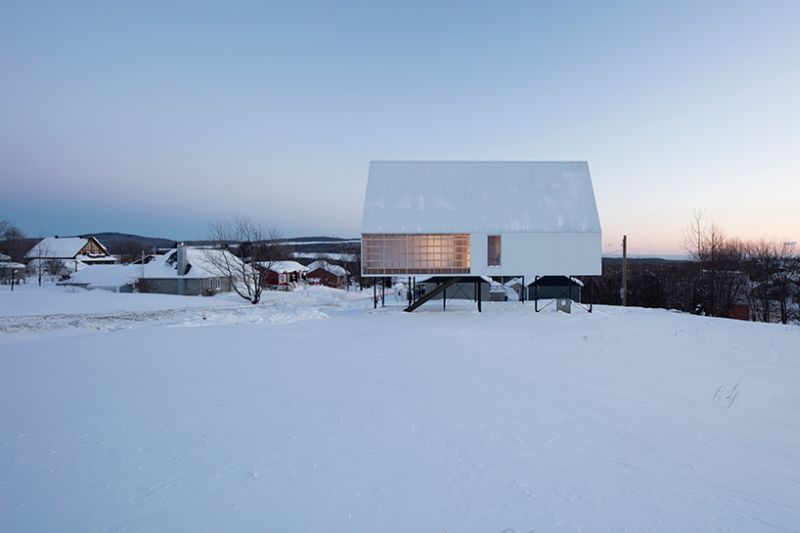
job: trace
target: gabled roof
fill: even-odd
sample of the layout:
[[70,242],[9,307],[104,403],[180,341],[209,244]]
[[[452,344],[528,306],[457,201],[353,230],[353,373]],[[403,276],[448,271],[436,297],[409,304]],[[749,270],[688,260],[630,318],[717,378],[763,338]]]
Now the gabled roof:
[[288,261],[279,261],[272,263],[265,262],[259,263],[259,266],[263,266],[276,273],[305,272],[309,270],[306,266],[294,261],[286,260]]
[[[38,243],[27,253],[25,257],[31,259],[42,257],[43,258],[52,258],[65,259],[74,258],[89,242],[91,238],[87,237],[46,237]],[[107,255],[108,253],[105,247],[95,239],[94,240]]]
[[[182,277],[187,278],[225,278],[228,271],[225,265],[230,265],[230,270],[234,272],[241,272],[249,270],[249,266],[244,264],[241,259],[226,250],[209,248],[201,248],[186,246],[185,250],[188,269]],[[177,267],[177,249],[172,249],[160,255],[155,255],[149,263],[133,265],[145,274],[139,277],[146,278],[169,278],[178,276]]]
[[[122,286],[138,279],[160,279],[177,278],[177,249],[172,249],[163,254],[153,255],[150,262],[125,265],[98,265],[83,269],[71,275],[69,280],[74,284],[82,284],[92,287]],[[250,267],[246,265],[237,257],[226,250],[186,247],[186,262],[189,267],[183,278],[190,279],[225,278],[226,271],[219,266],[228,262],[234,272],[247,271]]]
[[141,275],[141,265],[125,265],[113,264],[111,265],[97,265],[90,268],[85,268],[71,274],[69,280],[66,284],[77,285],[84,285],[90,288],[118,288],[135,282]]
[[312,272],[318,269],[321,269],[335,276],[346,276],[347,272],[342,266],[331,264],[326,261],[322,260],[318,260],[308,265],[309,272]]
[[599,233],[601,229],[587,162],[549,162],[521,161],[515,162],[371,161],[362,222],[362,233],[457,233],[560,232]]
[[40,257],[47,258],[72,258],[77,255],[84,246],[88,243],[88,239],[79,237],[68,237],[64,238],[54,237],[48,237],[43,239],[38,243],[26,254],[25,258],[36,258]]

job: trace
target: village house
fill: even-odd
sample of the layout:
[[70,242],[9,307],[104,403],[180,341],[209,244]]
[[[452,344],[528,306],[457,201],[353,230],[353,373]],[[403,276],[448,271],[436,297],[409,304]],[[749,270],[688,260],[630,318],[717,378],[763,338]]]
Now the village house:
[[145,263],[125,265],[99,265],[90,269],[84,269],[71,275],[63,284],[94,289],[103,289],[118,292],[133,292],[173,294],[184,295],[211,295],[232,290],[230,275],[222,265],[231,265],[232,272],[247,272],[251,267],[245,264],[237,257],[225,250],[179,246],[162,254],[148,256]]
[[289,290],[305,280],[304,278],[309,269],[305,266],[295,261],[285,260],[286,261],[266,262],[256,263],[255,266],[261,273],[261,280],[262,286],[275,290]]
[[21,277],[24,281],[26,265],[12,261],[11,257],[5,254],[0,253],[0,284],[7,284],[11,283],[18,284]]
[[348,273],[346,269],[341,266],[330,263],[324,260],[317,260],[308,265],[308,270],[306,274],[306,279],[309,284],[316,285],[320,285],[335,288],[346,288],[348,283]]
[[39,264],[46,265],[52,270],[54,265],[63,264],[63,270],[70,272],[76,272],[87,266],[96,265],[105,265],[117,263],[117,259],[109,253],[107,249],[94,236],[72,237],[64,237],[55,236],[42,239],[24,256],[37,269]]

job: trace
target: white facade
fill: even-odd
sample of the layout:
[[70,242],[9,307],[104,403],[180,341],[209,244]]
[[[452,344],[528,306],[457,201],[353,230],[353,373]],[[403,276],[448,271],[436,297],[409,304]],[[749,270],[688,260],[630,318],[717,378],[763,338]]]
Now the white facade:
[[[587,162],[371,162],[362,225],[362,273],[367,276],[434,274],[438,275],[473,276],[599,275],[601,271],[601,228]],[[460,250],[455,264],[452,250],[437,250],[442,244],[426,245],[425,241],[463,234],[469,234],[469,244],[467,264]],[[489,236],[500,236],[500,265],[489,265]],[[425,271],[432,264],[438,268]]]

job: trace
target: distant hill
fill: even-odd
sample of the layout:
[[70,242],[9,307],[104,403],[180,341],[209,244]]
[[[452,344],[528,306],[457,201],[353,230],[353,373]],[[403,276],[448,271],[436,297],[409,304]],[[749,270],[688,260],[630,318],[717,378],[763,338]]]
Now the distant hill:
[[[655,265],[676,264],[689,262],[689,258],[672,258],[650,257],[628,257],[628,261],[629,265]],[[621,257],[603,257],[602,260],[604,265],[621,265],[623,260]]]
[[[360,246],[360,239],[330,237],[326,236],[310,236],[304,237],[281,238],[277,242],[287,247],[287,253],[293,251],[320,253],[351,253]],[[113,232],[90,233],[107,247],[111,254],[121,254],[123,250],[134,246],[145,250],[171,248],[175,246],[178,240]],[[208,240],[182,240],[185,244],[200,246],[214,243]]]
[[[281,238],[277,242],[286,247],[287,258],[293,252],[322,254],[355,253],[359,251],[360,245],[360,238],[344,238],[325,236],[297,236],[299,237]],[[173,239],[115,232],[102,232],[83,235],[93,235],[108,248],[111,254],[120,254],[133,248],[146,250],[171,248],[175,246],[177,241]],[[630,266],[639,265],[676,264],[687,261],[688,259],[651,257],[628,257]],[[608,266],[621,264],[622,257],[603,257],[603,264]],[[199,246],[213,244],[208,240],[183,240],[186,244]],[[25,251],[33,247],[40,239],[28,238],[25,241]]]
[[95,237],[108,249],[111,254],[121,254],[125,248],[135,247],[147,250],[156,249],[170,248],[174,246],[176,241],[171,239],[152,237],[114,232],[103,232],[99,233],[87,234]]

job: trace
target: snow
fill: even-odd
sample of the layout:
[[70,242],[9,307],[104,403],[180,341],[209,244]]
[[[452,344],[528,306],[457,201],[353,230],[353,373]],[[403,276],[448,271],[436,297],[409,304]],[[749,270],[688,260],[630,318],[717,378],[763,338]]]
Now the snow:
[[[219,277],[227,271],[226,265],[231,265],[230,271],[239,272],[248,267],[244,265],[240,259],[226,250],[185,246],[187,264],[191,266],[183,278],[208,278]],[[177,277],[177,249],[173,249],[163,254],[154,256],[150,262],[144,264],[144,278],[166,278]]]
[[362,223],[362,233],[468,233],[548,232],[597,233],[601,232],[588,164],[581,162],[491,161],[486,162],[452,161],[372,161],[370,167]]
[[336,253],[306,252],[294,252],[290,255],[297,259],[304,259],[325,260],[347,262],[352,262],[356,260],[356,256],[354,254]]
[[310,273],[318,269],[321,269],[333,275],[338,276],[347,276],[347,271],[343,267],[329,263],[323,260],[320,260],[310,263],[307,268]]
[[142,276],[142,265],[115,265],[94,265],[80,270],[71,274],[68,283],[76,285],[84,285],[90,288],[98,288],[117,289],[125,285],[132,284]]
[[[796,531],[800,520],[800,351],[800,328],[701,317],[665,311],[595,306],[595,313],[534,313],[532,304],[485,302],[479,315],[471,302],[448,301],[448,311],[429,303],[413,314],[402,313],[403,298],[387,297],[388,308],[373,311],[369,294],[316,287],[287,293],[266,292],[264,305],[251,306],[232,299],[22,288],[12,294],[0,286],[0,312],[9,327],[0,333],[0,531],[450,531]],[[99,308],[121,310],[113,327],[98,327],[104,318],[84,313]],[[66,312],[61,322],[22,316],[26,310],[38,313]]]
[[[63,315],[67,316],[91,314],[105,314],[153,311],[194,307],[206,307],[238,305],[245,301],[239,297],[229,293],[211,297],[191,297],[161,294],[119,294],[101,290],[88,290],[81,288],[49,284],[39,287],[30,278],[26,284],[16,286],[12,295],[8,287],[0,286],[0,317],[19,317]],[[86,269],[103,268],[100,264]]]
[[360,243],[360,239],[339,239],[337,240],[328,240],[308,241],[304,240],[298,241],[277,241],[276,244],[281,245],[291,245],[295,246],[312,245],[336,245],[347,244]]
[[[229,263],[231,272],[240,272],[248,267],[237,257],[226,250],[185,246],[186,260],[190,267],[183,277],[188,278],[198,278],[203,279],[207,278],[222,277],[227,270],[225,266]],[[177,277],[177,249],[172,249],[162,254],[153,256],[149,262],[143,264],[127,265],[131,268],[124,269],[139,278],[170,278]]]
[[[177,249],[172,249],[163,254],[153,256],[149,262],[143,264],[117,265],[98,265],[86,266],[71,274],[67,284],[115,290],[122,286],[133,283],[140,278],[149,278],[160,279],[177,277]],[[204,278],[223,277],[226,262],[231,265],[231,271],[239,272],[250,267],[243,265],[240,259],[226,250],[186,247],[186,257],[187,263],[190,267],[184,278]]]
[[295,261],[285,260],[287,261],[280,261],[269,263],[260,263],[266,266],[272,271],[279,274],[283,273],[298,272],[307,272],[309,268]]

